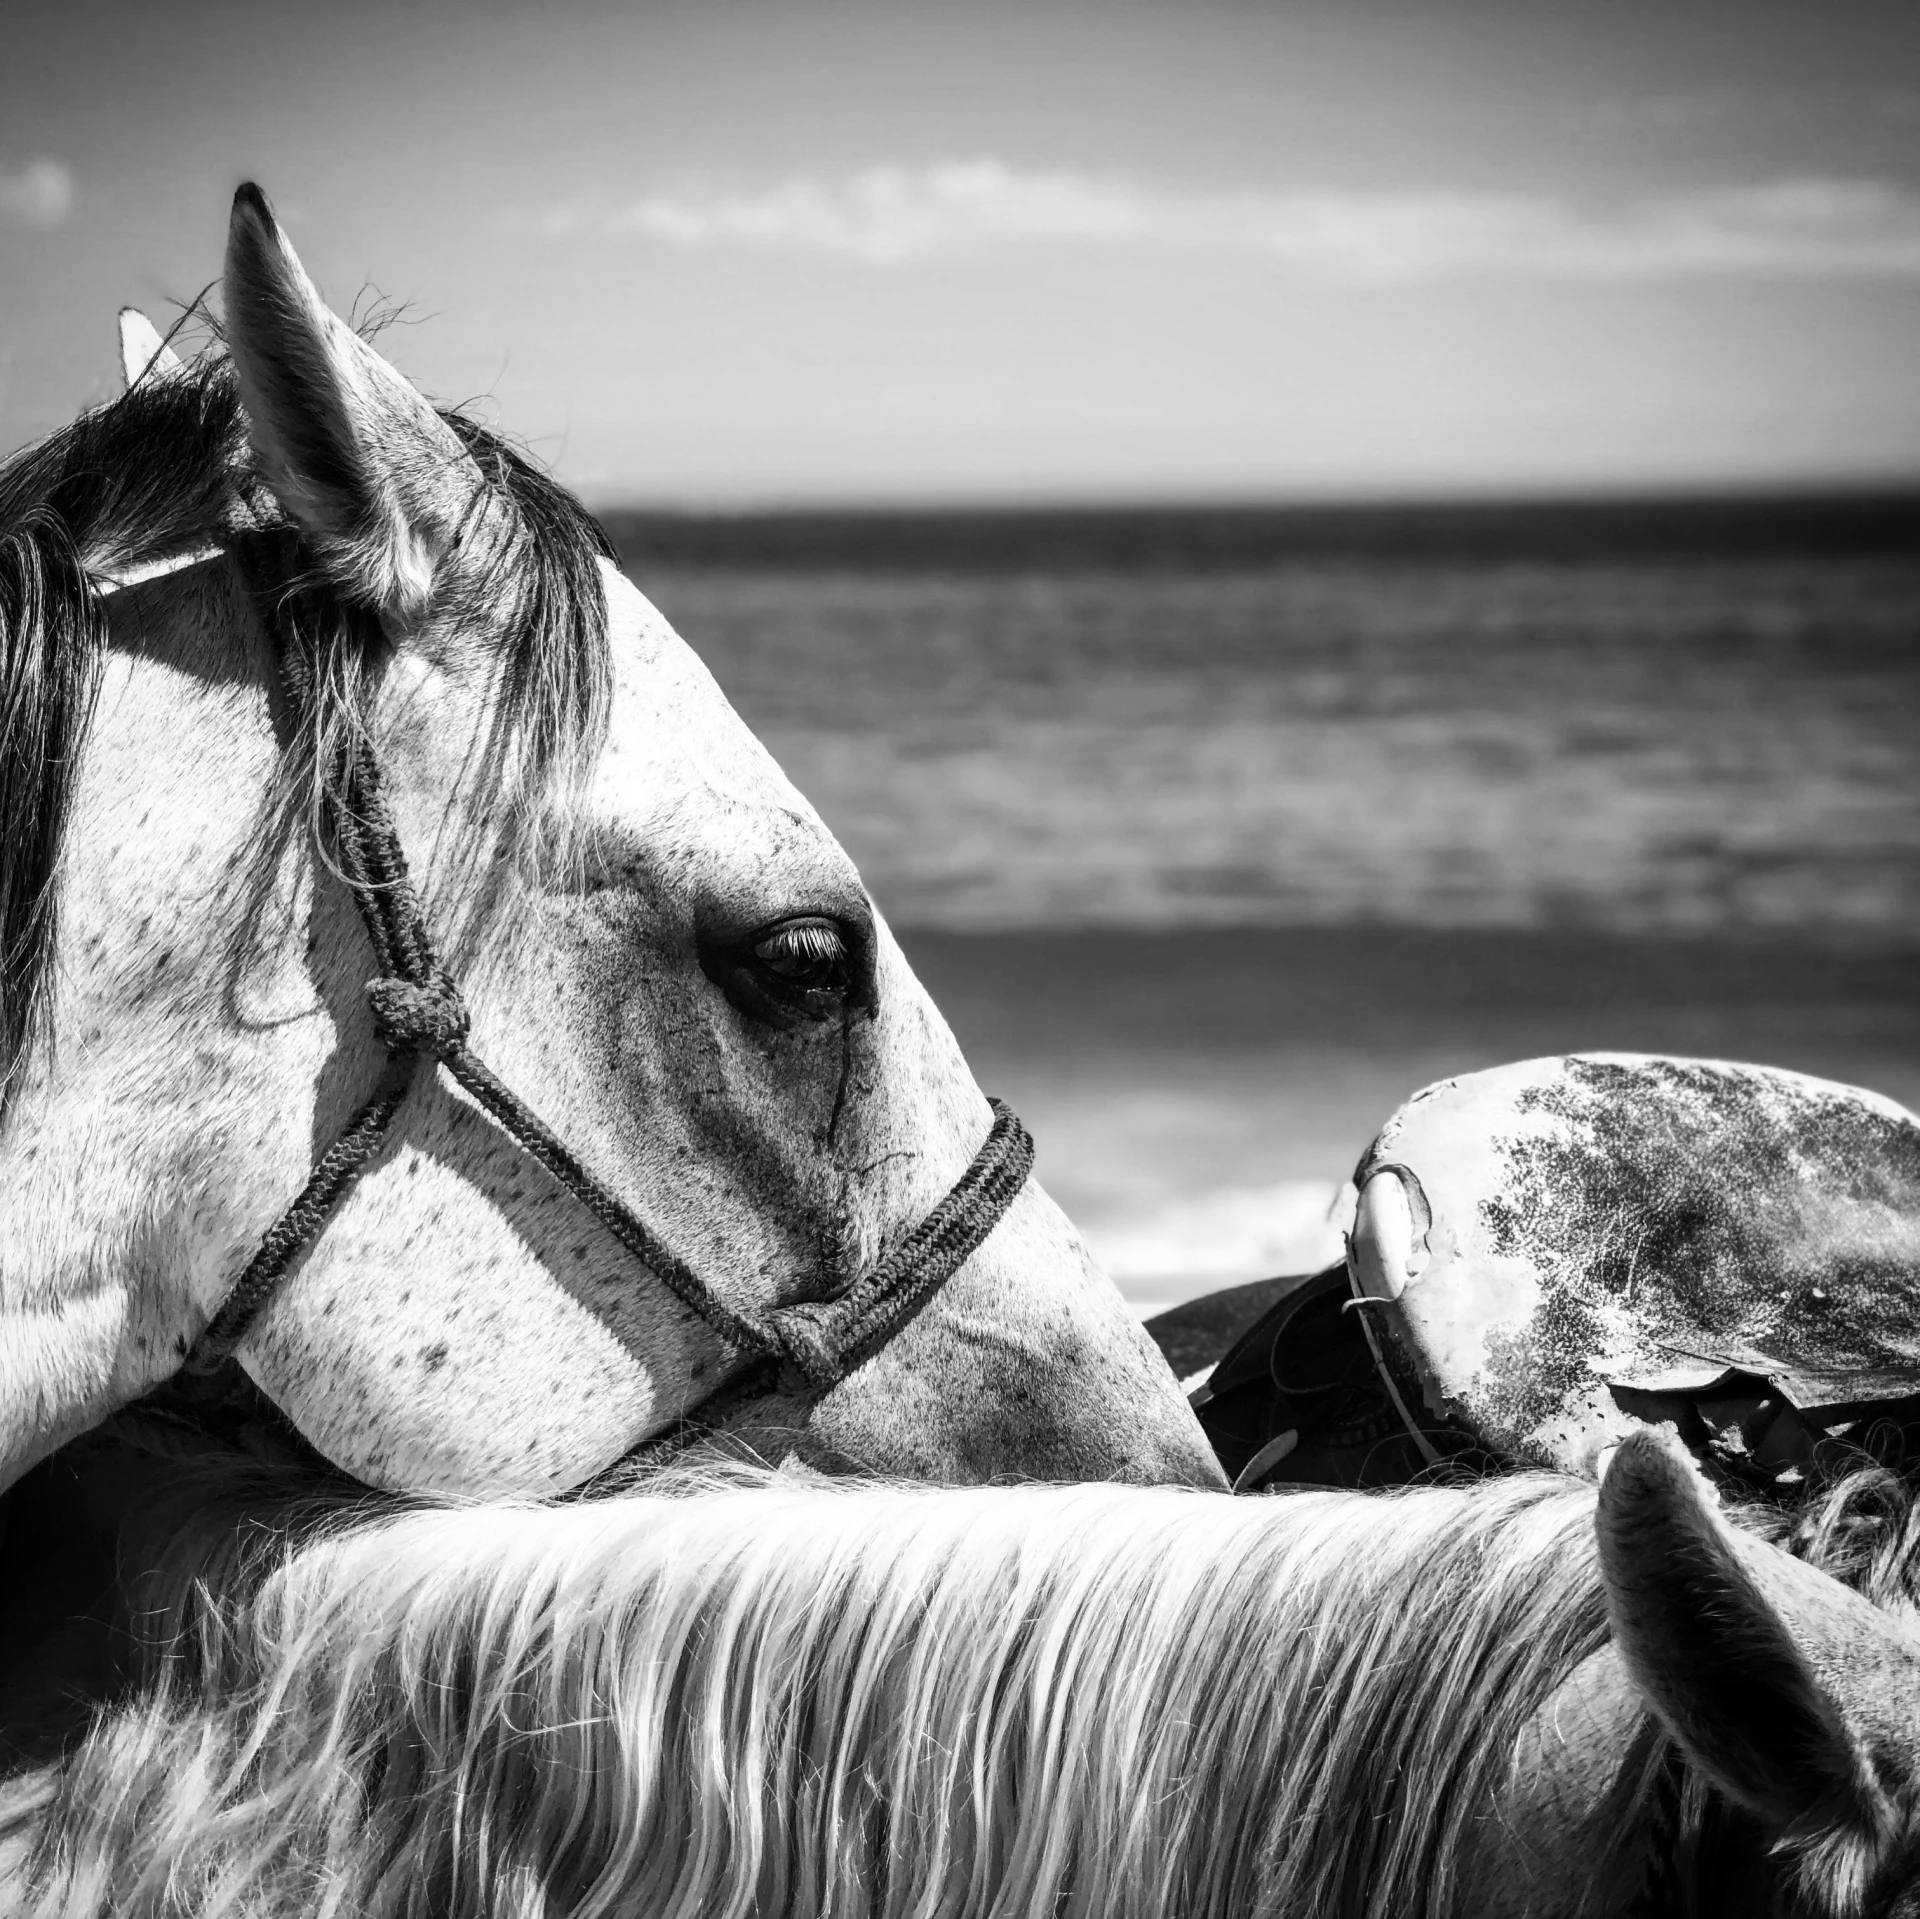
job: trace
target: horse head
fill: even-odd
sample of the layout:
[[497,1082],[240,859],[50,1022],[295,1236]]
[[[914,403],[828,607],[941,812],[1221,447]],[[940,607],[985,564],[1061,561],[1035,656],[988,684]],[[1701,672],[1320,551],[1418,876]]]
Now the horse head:
[[[449,976],[459,979],[470,1048],[704,1290],[703,1314],[443,1075],[412,1076],[382,1146],[313,1231],[236,1349],[257,1386],[337,1465],[381,1487],[544,1492],[580,1483],[710,1398],[744,1357],[724,1328],[844,1295],[913,1233],[981,1151],[993,1115],[844,853],[566,495],[482,426],[436,410],[322,303],[260,194],[236,197],[225,278],[226,350],[185,366],[123,328],[130,390],[0,474],[0,663],[9,678],[0,792],[6,1244],[0,1251],[0,1487],[51,1447],[172,1375],[262,1238],[387,1070],[364,987],[377,966],[332,842],[315,832],[341,754],[366,756]],[[786,1383],[737,1406],[725,1422],[760,1452],[955,1480],[1010,1476],[1216,1480],[1210,1454],[1170,1375],[1061,1214],[1031,1180],[946,1283],[883,1348],[825,1391]]]
[[1920,1913],[1920,1633],[1915,1632],[1915,1516],[1910,1493],[1897,1493],[1898,1522],[1850,1511],[1847,1487],[1825,1499],[1826,1519],[1801,1528],[1809,1543],[1866,1523],[1880,1571],[1863,1592],[1724,1517],[1698,1468],[1672,1436],[1645,1428],[1621,1442],[1600,1488],[1596,1524],[1611,1643],[1577,1666],[1524,1732],[1472,1906],[1483,1913],[1656,1911],[1826,1919]]

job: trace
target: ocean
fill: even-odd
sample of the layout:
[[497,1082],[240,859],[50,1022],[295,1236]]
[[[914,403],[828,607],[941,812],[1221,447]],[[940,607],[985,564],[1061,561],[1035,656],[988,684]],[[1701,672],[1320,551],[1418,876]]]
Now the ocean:
[[1328,1255],[1327,1206],[1372,1132],[1407,1093],[1439,1076],[1544,1052],[1591,1046],[1761,1059],[1920,1096],[1920,497],[1880,495],[1554,506],[745,516],[608,515],[628,565],[844,842],[989,1088],[1015,1101],[1039,1137],[1041,1174],[1141,1309]]

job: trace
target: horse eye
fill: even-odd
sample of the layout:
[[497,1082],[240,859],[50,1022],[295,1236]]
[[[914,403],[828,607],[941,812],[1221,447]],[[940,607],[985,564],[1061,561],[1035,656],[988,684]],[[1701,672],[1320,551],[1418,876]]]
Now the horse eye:
[[847,980],[848,952],[842,933],[832,921],[812,918],[792,921],[778,927],[755,944],[753,954],[767,970],[789,985],[817,991],[833,991],[844,987]]
[[837,1022],[856,1012],[871,1016],[875,1008],[874,963],[870,924],[863,915],[847,918],[816,913],[799,915],[739,933],[722,927],[698,939],[700,967],[742,1014],[760,1023],[785,1030]]

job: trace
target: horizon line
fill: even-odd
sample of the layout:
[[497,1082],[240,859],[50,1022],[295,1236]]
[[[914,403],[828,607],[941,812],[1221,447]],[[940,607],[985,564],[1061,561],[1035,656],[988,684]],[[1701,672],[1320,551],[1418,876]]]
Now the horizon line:
[[972,492],[912,496],[869,494],[774,494],[733,498],[616,495],[582,487],[581,497],[596,515],[689,520],[743,520],[785,518],[898,519],[1011,515],[1175,514],[1508,511],[1650,506],[1893,505],[1920,501],[1920,468],[1895,474],[1832,474],[1741,480],[1603,482],[1440,490],[1416,487],[1285,490]]

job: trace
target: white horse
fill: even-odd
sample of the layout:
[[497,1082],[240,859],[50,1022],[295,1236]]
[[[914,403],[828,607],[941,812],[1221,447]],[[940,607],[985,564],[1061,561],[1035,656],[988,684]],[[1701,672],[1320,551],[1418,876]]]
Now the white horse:
[[1865,1595],[1724,1520],[1678,1446],[1643,1432],[1625,1443],[1603,1485],[1536,1476],[1466,1490],[1239,1499],[1121,1487],[953,1489],[790,1483],[528,1511],[501,1506],[332,1523],[248,1573],[212,1495],[153,1525],[168,1560],[139,1600],[166,1675],[0,1799],[0,1887],[21,1919],[402,1919],[727,1919],[1025,1919],[1041,1913],[1099,1919],[1488,1919],[1684,1913],[1708,1919],[1895,1919],[1920,1902],[1920,1632],[1914,1623],[1920,1512],[1884,1475],[1835,1493],[1801,1547],[1850,1571]]
[[[606,556],[603,536],[576,504],[481,426],[435,409],[323,306],[256,188],[236,197],[225,278],[226,349],[183,367],[130,320],[131,390],[0,470],[0,1485],[175,1372],[270,1229],[376,1087],[393,1091],[392,1132],[335,1205],[304,1216],[279,1287],[237,1337],[243,1367],[318,1449],[381,1487],[542,1492],[576,1485],[711,1396],[777,1307],[792,1325],[918,1255],[914,1232],[977,1159],[993,1118],[836,841],[729,708],[696,659]],[[963,1264],[896,1338],[830,1391],[794,1368],[727,1420],[758,1448],[942,1478],[1024,1475],[1218,1481],[1210,1453],[1165,1368],[1058,1210],[1028,1181],[996,1223],[975,1206]],[[391,873],[351,874],[344,838],[366,791],[329,784],[343,764],[380,770],[395,837],[419,880],[425,923],[466,1004],[428,967],[412,1013],[362,991],[377,966],[354,903],[382,912],[407,892]],[[592,1172],[597,1212],[435,1071],[471,1020],[471,1047]]]

